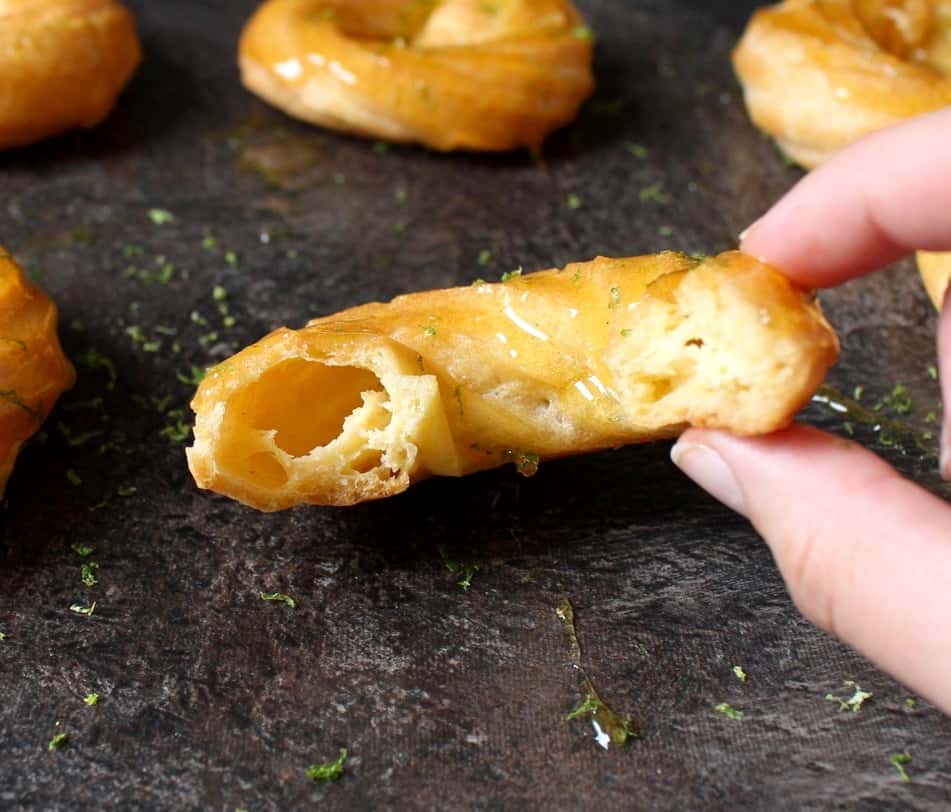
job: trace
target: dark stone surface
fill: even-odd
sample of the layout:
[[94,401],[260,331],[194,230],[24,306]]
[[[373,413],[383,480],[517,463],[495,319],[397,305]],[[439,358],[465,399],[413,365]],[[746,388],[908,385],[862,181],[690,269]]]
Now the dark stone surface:
[[[726,58],[751,4],[593,0],[583,5],[598,36],[599,93],[575,125],[551,140],[542,166],[523,156],[439,156],[414,148],[373,149],[371,144],[298,125],[251,98],[238,85],[233,43],[252,2],[138,2],[148,59],[115,113],[104,127],[0,157],[0,239],[61,303],[64,343],[74,359],[94,349],[112,359],[118,377],[81,363],[79,384],[50,419],[47,439],[26,449],[8,491],[0,549],[0,809],[282,810],[324,804],[332,808],[946,809],[951,798],[951,725],[926,703],[905,711],[906,690],[798,617],[764,546],[747,525],[691,486],[669,463],[665,444],[550,463],[529,481],[506,469],[458,481],[430,481],[386,503],[261,515],[193,488],[180,444],[162,435],[191,393],[175,374],[209,363],[280,325],[395,293],[606,254],[719,250],[799,177],[748,123]],[[905,421],[920,429],[939,396],[926,368],[933,360],[933,316],[909,265],[823,295],[845,347],[832,381],[844,391],[862,383],[871,402],[904,381],[917,404]],[[564,719],[581,697],[568,640],[553,610],[564,595],[574,602],[587,672],[609,704],[633,717],[641,737],[622,751],[602,752],[585,722]],[[882,452],[906,473],[942,494],[929,455],[892,446]],[[858,714],[841,714],[823,697],[849,678],[876,694]],[[351,750],[346,776],[332,785],[307,781],[306,765],[334,757],[343,745]],[[73,543],[92,545],[99,584],[84,587]],[[450,559],[480,565],[467,592],[442,562],[439,544]],[[908,749],[915,783],[900,784],[887,756]],[[159,272],[164,262],[175,266],[168,283],[126,277],[128,265]],[[280,181],[252,168],[274,154],[287,156]],[[841,418],[813,406],[807,419],[841,431]],[[260,590],[291,593],[299,608],[261,601]],[[235,325],[224,327],[214,287],[223,286]],[[642,202],[640,190],[659,182],[670,203]],[[738,723],[712,711],[723,700],[747,713]],[[152,208],[174,212],[175,223],[152,225]],[[57,753],[46,749],[57,730],[70,737]],[[856,438],[881,447],[877,434],[860,425]],[[69,611],[96,600],[91,619]],[[82,703],[90,690],[103,697],[96,708]],[[732,675],[734,663],[747,669],[746,685]],[[484,248],[494,256],[487,268],[476,263]]]

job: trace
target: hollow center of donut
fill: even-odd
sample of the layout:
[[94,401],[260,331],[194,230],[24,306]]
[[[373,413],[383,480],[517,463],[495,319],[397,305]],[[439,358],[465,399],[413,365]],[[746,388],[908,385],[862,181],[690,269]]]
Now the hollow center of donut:
[[865,29],[881,48],[903,59],[914,58],[922,59],[927,56],[922,52],[936,32],[937,20],[934,0],[853,0],[853,6],[856,14]]
[[330,443],[342,433],[345,419],[364,404],[364,392],[383,392],[383,386],[374,374],[364,369],[326,365],[301,359],[293,359],[280,364],[264,373],[255,385],[244,391],[233,408],[241,413],[247,425],[259,431],[273,431],[274,445],[293,457],[304,456],[316,448]]

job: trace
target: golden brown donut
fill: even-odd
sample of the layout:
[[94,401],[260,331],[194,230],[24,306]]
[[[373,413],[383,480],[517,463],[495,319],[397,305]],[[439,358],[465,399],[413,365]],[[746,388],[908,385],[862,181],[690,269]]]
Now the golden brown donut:
[[[757,10],[733,54],[733,64],[743,87],[749,114],[757,126],[772,136],[790,158],[810,170],[839,150],[866,134],[951,104],[951,0],[787,0],[779,5]],[[939,307],[951,272],[951,258],[918,253],[918,264],[931,300]]]
[[496,151],[539,146],[549,133],[572,120],[593,89],[591,34],[569,0],[266,0],[248,22],[241,37],[239,61],[244,85],[256,94],[295,117],[336,130],[398,142],[419,142],[441,151],[461,149]]
[[744,89],[746,104],[754,123],[772,137],[792,160],[811,169],[846,145],[871,132],[951,104],[951,0],[787,0],[781,4],[756,10],[733,55],[734,68]]
[[[754,123],[772,137],[789,158],[811,170],[835,152],[863,136],[906,119],[951,105],[951,0],[788,0],[782,4],[757,10],[733,54],[734,67],[743,86],[747,107]],[[929,295],[939,309],[951,272],[951,257],[918,253],[918,264]]]
[[141,54],[132,16],[117,0],[0,0],[0,149],[22,146],[76,127],[93,127],[104,119],[140,61]]
[[766,433],[782,427],[807,402],[837,356],[838,344],[816,301],[772,268],[738,251],[700,260],[673,253],[623,259],[603,258],[488,284],[411,294],[312,321],[302,330],[279,329],[208,372],[193,401],[195,443],[186,453],[196,483],[264,511],[305,503],[343,505],[389,496],[430,475],[458,476],[512,462],[524,473],[533,473],[541,460],[673,436],[689,425],[716,427],[742,434]]
[[46,294],[28,281],[9,255],[0,246],[0,495],[4,489],[21,445],[37,431],[60,395],[74,383],[75,373],[60,346],[57,334],[57,312],[55,306]]
[[946,290],[951,279],[951,254],[947,253],[918,252],[917,256],[920,273],[926,289],[936,308],[941,311]]

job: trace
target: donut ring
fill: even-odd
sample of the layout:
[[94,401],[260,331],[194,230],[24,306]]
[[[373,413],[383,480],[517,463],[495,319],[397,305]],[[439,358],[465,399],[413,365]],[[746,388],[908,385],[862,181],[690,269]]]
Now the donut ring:
[[384,304],[374,302],[312,321],[300,331],[281,328],[207,372],[193,399],[195,443],[186,453],[196,483],[266,512],[303,504],[347,505],[393,495],[431,475],[461,476],[512,462],[527,476],[544,460],[674,436],[691,424],[748,435],[784,428],[811,396],[838,355],[838,341],[813,295],[797,288],[777,270],[737,251],[699,259],[669,252],[645,257],[598,259],[491,283],[408,294]]
[[141,52],[131,13],[116,0],[0,0],[0,149],[23,146],[77,127],[94,127],[106,117],[140,61]]
[[22,271],[0,247],[0,496],[3,492],[22,443],[36,432],[60,395],[74,384],[76,373],[61,349],[57,335],[57,312],[54,304],[44,292],[26,280]]
[[460,149],[498,151],[539,146],[550,133],[570,121],[593,89],[591,34],[569,0],[267,0],[247,23],[240,40],[240,64],[243,82],[249,90],[293,116],[335,130],[397,142],[419,142],[441,151]]
[[779,5],[757,10],[733,54],[734,67],[744,90],[745,100],[753,122],[773,138],[790,158],[806,168],[814,168],[835,152],[868,133],[951,104],[951,0],[787,0]]

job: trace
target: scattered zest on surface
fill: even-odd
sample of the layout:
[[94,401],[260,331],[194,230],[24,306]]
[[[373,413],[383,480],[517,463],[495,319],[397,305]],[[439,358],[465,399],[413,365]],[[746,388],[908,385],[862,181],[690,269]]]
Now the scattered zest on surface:
[[892,753],[889,758],[891,765],[895,767],[899,774],[902,782],[907,783],[911,783],[911,778],[905,769],[904,765],[910,762],[912,758],[908,752]]
[[735,709],[727,703],[723,702],[715,706],[714,710],[722,714],[729,719],[734,720],[742,720],[744,716],[744,712]]
[[446,544],[438,544],[437,550],[443,563],[451,574],[455,575],[461,573],[463,576],[461,580],[457,581],[457,585],[466,591],[471,587],[473,578],[480,568],[478,564],[471,563],[467,564],[457,561],[451,558]]
[[174,222],[176,217],[170,212],[166,210],[157,208],[149,210],[148,216],[152,223],[159,226]]
[[839,703],[839,712],[848,711],[856,713],[860,710],[864,702],[873,697],[873,694],[862,690],[860,686],[854,681],[847,681],[843,684],[853,689],[853,695],[847,699],[840,698],[831,694],[827,694],[825,700]]
[[80,604],[72,604],[69,608],[71,612],[89,617],[93,615],[96,607],[96,603],[94,600],[93,603],[87,607]]
[[260,598],[265,601],[276,602],[282,602],[292,609],[296,608],[297,604],[296,600],[292,597],[283,593],[268,593],[260,592]]
[[100,696],[97,692],[91,692],[86,695],[83,700],[87,706],[94,706],[99,702]]
[[737,679],[741,682],[746,682],[748,678],[746,673],[742,667],[743,666],[735,665],[732,670]]
[[48,745],[48,751],[52,752],[57,750],[64,744],[65,744],[68,738],[68,733],[60,732],[53,736]]
[[345,748],[341,748],[339,756],[336,760],[312,765],[307,768],[306,774],[309,779],[316,781],[334,781],[340,778],[344,771],[348,756],[348,750]]
[[95,574],[99,567],[98,563],[94,561],[89,561],[81,565],[81,579],[84,585],[91,588],[99,584]]

